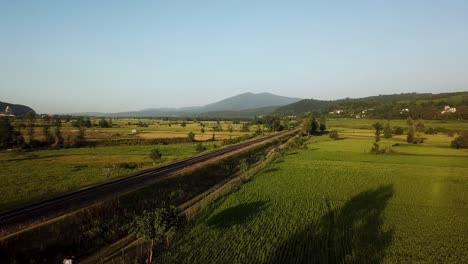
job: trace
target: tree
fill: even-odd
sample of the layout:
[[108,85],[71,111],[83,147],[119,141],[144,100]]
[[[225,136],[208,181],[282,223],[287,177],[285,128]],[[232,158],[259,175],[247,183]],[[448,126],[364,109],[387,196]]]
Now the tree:
[[54,121],[55,126],[54,135],[55,139],[54,146],[55,148],[59,148],[63,147],[64,139],[61,132],[61,128],[62,124],[60,118],[56,118]]
[[166,241],[166,247],[169,247],[169,240],[176,234],[177,230],[183,226],[186,220],[184,215],[180,209],[174,206],[170,206],[166,208],[159,208],[153,211],[144,211],[141,215],[136,217],[130,226],[129,231],[139,237],[150,243],[148,251],[147,263],[152,263],[154,247],[155,247],[155,243]]
[[205,132],[205,129],[202,127],[200,131],[202,134],[202,138]]
[[302,129],[303,133],[307,135],[316,134],[316,133],[319,128],[319,124],[315,118],[311,116],[310,117],[306,117],[303,122],[303,126]]
[[383,130],[384,136],[384,138],[392,138],[392,130],[389,122],[387,122]]
[[397,126],[395,128],[394,126],[393,133],[393,134],[398,135],[403,135],[404,131],[404,128]]
[[406,140],[409,143],[414,143],[415,141],[415,127],[414,122],[409,116],[407,120],[408,130]]
[[84,126],[88,128],[92,127],[93,125],[89,117],[87,117],[84,122]]
[[228,125],[228,129],[229,133],[232,133],[233,131],[233,126],[232,125]]
[[468,132],[463,132],[451,142],[451,147],[458,149],[461,148],[468,148]]
[[378,121],[371,126],[375,129],[375,141],[371,150],[371,152],[377,154],[380,152],[379,148],[380,148],[379,144],[381,132],[383,128],[382,123],[381,125]]
[[98,123],[98,125],[102,128],[108,128],[109,126],[109,124],[105,118],[102,118]]
[[54,142],[54,137],[51,132],[50,129],[50,124],[47,122],[43,127],[43,135],[45,139],[46,144],[49,148]]
[[74,146],[77,147],[82,147],[86,145],[85,133],[85,129],[84,126],[80,126],[78,132],[78,133],[75,139],[75,142]]
[[186,122],[184,120],[181,124],[182,127],[186,127]]
[[26,118],[28,119],[27,128],[27,132],[30,145],[32,143],[34,143],[34,130],[36,118],[35,114],[31,112],[30,112],[26,114]]
[[193,132],[189,132],[187,136],[188,136],[189,141],[194,142],[195,140],[195,134]]
[[151,150],[150,154],[150,158],[155,162],[160,160],[162,158],[162,154],[159,150],[159,149],[156,148],[156,149]]
[[213,132],[212,137],[212,139],[210,140],[215,141],[215,132]]
[[24,138],[22,137],[20,132],[15,130],[13,126],[12,126],[9,118],[7,117],[0,117],[0,149],[4,149],[9,148],[16,146],[22,146],[24,143]]
[[424,132],[425,128],[425,126],[423,122],[422,121],[418,121],[415,125],[415,128],[416,132]]
[[307,118],[303,120],[302,127],[302,133],[305,135],[310,135],[311,119]]
[[241,131],[244,132],[249,132],[250,130],[250,128],[249,123],[243,123],[242,126]]
[[320,119],[319,124],[320,122],[319,128],[322,133],[326,130],[326,120],[324,116],[323,115]]

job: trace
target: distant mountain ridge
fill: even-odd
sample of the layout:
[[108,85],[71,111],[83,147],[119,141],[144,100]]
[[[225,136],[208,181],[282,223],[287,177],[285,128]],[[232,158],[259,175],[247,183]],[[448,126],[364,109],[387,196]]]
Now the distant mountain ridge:
[[103,113],[91,112],[77,113],[71,114],[77,116],[98,116],[121,117],[170,117],[193,116],[200,116],[209,117],[218,116],[229,117],[233,116],[240,117],[252,117],[256,115],[265,115],[274,112],[278,107],[290,104],[302,100],[299,98],[294,98],[276,95],[269,93],[251,93],[249,92],[230,97],[220,101],[203,106],[176,108],[153,108],[135,111],[112,113]]
[[30,112],[35,113],[36,113],[32,108],[24,105],[18,104],[14,104],[0,101],[0,112],[4,112],[7,106],[9,106],[11,110],[12,110],[14,115],[24,115]]

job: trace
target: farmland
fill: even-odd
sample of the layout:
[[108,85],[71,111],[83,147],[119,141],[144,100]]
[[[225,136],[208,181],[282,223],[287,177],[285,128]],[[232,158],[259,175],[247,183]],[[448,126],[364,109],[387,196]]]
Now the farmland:
[[[369,153],[373,140],[373,131],[369,129],[372,120],[359,120],[360,124],[353,124],[353,120],[330,120],[331,128],[339,131],[341,140],[333,140],[325,136],[313,136],[308,141],[308,148],[287,153],[283,158],[265,169],[251,181],[242,186],[239,190],[210,206],[174,245],[170,250],[158,258],[159,263],[303,263],[307,261],[319,263],[377,263],[381,262],[398,263],[418,262],[431,263],[468,263],[468,177],[468,151],[452,149],[448,147],[453,138],[446,135],[423,135],[427,139],[421,144],[406,144],[403,135],[381,141],[381,147],[394,145],[392,154],[376,155]],[[466,123],[452,123],[448,125],[459,130],[466,130]]]
[[[0,179],[2,183],[0,190],[2,197],[0,201],[0,209],[6,209],[24,203],[52,197],[65,192],[84,187],[115,178],[131,174],[143,169],[161,165],[201,153],[196,148],[196,142],[150,145],[135,145],[74,148],[62,149],[49,149],[29,151],[4,151],[0,153]],[[241,124],[232,124],[232,122],[219,122],[223,131],[212,132],[210,127],[219,125],[215,122],[204,122],[206,133],[201,133],[201,123],[188,122],[183,126],[179,123],[172,123],[167,121],[148,119],[113,119],[114,126],[107,128],[92,127],[86,130],[86,140],[97,142],[105,140],[127,139],[180,138],[187,138],[187,134],[192,131],[195,133],[195,140],[204,141],[203,146],[209,151],[223,144],[220,140],[244,136],[253,132],[241,132]],[[64,137],[75,134],[77,129],[68,122],[61,127]],[[148,154],[155,148],[159,149],[163,158],[154,165]],[[35,138],[42,139],[41,128],[43,120],[36,121]],[[132,168],[124,167],[119,164],[135,164]],[[136,124],[140,123],[149,124],[148,127],[141,127]],[[131,134],[131,130],[137,130],[137,134]],[[216,141],[211,141],[214,132]]]

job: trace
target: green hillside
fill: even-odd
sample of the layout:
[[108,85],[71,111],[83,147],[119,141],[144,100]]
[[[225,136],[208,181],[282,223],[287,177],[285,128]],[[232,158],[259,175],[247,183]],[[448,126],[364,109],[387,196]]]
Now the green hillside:
[[[354,99],[349,98],[331,101],[326,101],[310,99],[305,99],[292,104],[281,107],[275,111],[275,115],[285,116],[288,115],[302,115],[307,112],[326,114],[336,117],[348,117],[383,118],[392,119],[405,118],[409,116],[416,118],[431,119],[468,119],[468,92],[457,92],[459,93],[424,94],[412,93],[374,96]],[[455,107],[457,112],[441,114],[445,106]],[[343,110],[338,114],[336,113],[332,114],[329,113],[337,110]],[[407,111],[402,109],[409,109]]]

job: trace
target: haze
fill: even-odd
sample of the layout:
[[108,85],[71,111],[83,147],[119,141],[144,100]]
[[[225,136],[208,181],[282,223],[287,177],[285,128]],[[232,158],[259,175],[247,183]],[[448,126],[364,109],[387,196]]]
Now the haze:
[[30,105],[38,112],[63,113],[90,111],[113,112],[158,107],[174,107],[202,105],[244,92],[269,92],[280,95],[305,98],[332,99],[404,92],[450,92],[467,90],[468,78],[468,2],[462,1],[302,1],[140,1],[136,4],[126,1],[3,1],[0,6],[0,101]]

